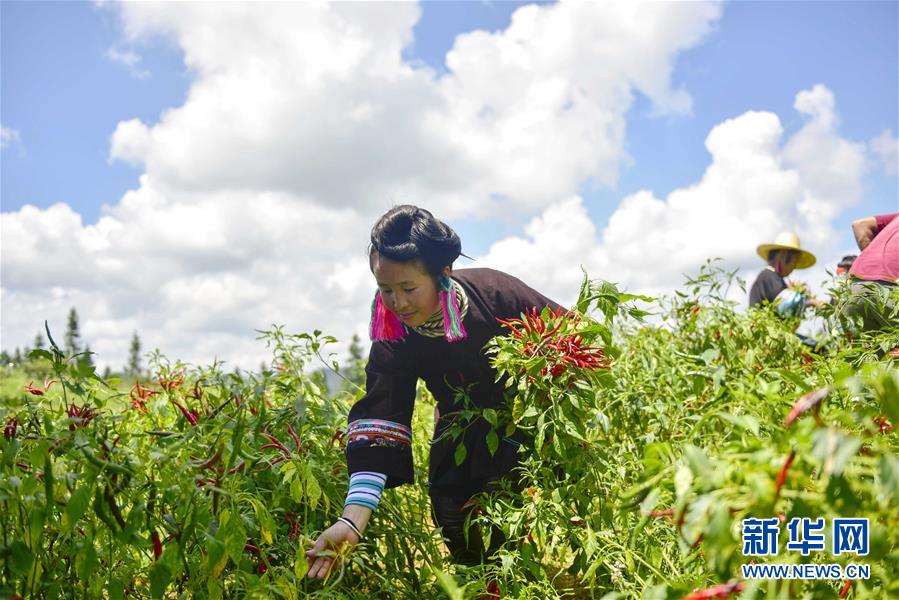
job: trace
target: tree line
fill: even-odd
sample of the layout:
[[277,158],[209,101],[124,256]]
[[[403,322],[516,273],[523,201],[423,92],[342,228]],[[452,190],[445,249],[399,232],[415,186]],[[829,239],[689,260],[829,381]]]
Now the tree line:
[[[63,339],[63,350],[69,359],[74,359],[86,366],[94,367],[93,356],[89,343],[84,342],[80,332],[79,319],[76,309],[72,307],[68,313],[66,330]],[[44,349],[48,346],[42,331],[36,334],[31,347],[27,346],[21,348],[17,347],[11,352],[5,350],[0,350],[0,366],[20,366],[28,361],[30,352],[36,349]],[[141,376],[143,371],[140,355],[142,345],[137,331],[135,329],[130,343],[127,358],[122,370],[123,376],[135,378]],[[103,374],[104,378],[112,375],[112,370],[108,365]]]

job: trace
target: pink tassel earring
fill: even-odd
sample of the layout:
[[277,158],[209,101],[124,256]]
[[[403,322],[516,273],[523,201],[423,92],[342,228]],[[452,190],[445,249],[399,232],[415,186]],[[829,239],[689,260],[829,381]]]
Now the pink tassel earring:
[[372,312],[370,324],[370,339],[373,341],[394,341],[404,339],[406,331],[404,326],[398,317],[385,306],[381,298],[380,290],[375,295],[372,305]]

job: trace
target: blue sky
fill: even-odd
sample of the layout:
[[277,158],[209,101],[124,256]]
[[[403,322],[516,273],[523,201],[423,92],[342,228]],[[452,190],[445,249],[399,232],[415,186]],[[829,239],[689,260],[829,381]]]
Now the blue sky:
[[[629,114],[627,148],[634,162],[623,169],[616,189],[587,184],[582,188],[592,217],[602,223],[622,197],[644,187],[661,196],[698,178],[710,160],[702,142],[713,125],[751,109],[773,111],[782,117],[787,134],[802,126],[792,106],[796,92],[822,82],[834,92],[842,119],[840,131],[851,140],[869,140],[887,127],[898,130],[897,2],[734,2],[727,5],[716,32],[704,43],[683,53],[676,65],[674,83],[688,90],[693,98],[693,113],[685,116],[653,116],[648,101],[640,96]],[[29,203],[43,208],[59,201],[68,202],[89,223],[96,222],[103,204],[116,203],[124,192],[136,186],[141,170],[121,162],[109,162],[109,140],[117,122],[135,117],[152,124],[166,108],[181,105],[191,81],[177,46],[158,36],[139,44],[140,67],[152,73],[143,80],[130,75],[128,68],[105,57],[110,48],[122,47],[122,35],[114,15],[87,2],[2,2],[2,124],[19,132],[22,142],[2,155],[2,209],[9,212]],[[524,2],[425,2],[406,56],[445,73],[444,57],[459,33],[479,29],[493,31],[507,27],[512,13]],[[895,180],[873,172],[869,177],[860,214],[894,210],[898,203]],[[466,223],[473,252],[483,251],[489,241],[479,230],[495,232],[496,223]]]
[[[7,239],[26,239],[31,227],[47,229],[32,249],[4,242],[3,334],[5,339],[32,340],[35,329],[31,324],[18,328],[7,315],[32,311],[21,318],[41,323],[48,313],[58,312],[61,320],[69,305],[90,302],[105,285],[112,300],[87,322],[105,322],[94,334],[96,348],[123,353],[133,328],[159,330],[159,340],[171,339],[186,326],[165,302],[177,307],[188,305],[193,291],[204,281],[223,297],[232,298],[221,274],[205,266],[226,263],[232,249],[214,249],[214,243],[234,235],[229,223],[243,223],[255,213],[216,213],[221,231],[209,224],[208,214],[189,211],[209,201],[201,193],[219,193],[218,181],[231,173],[212,170],[197,152],[180,162],[201,172],[194,181],[165,160],[152,166],[110,159],[112,137],[119,123],[137,118],[146,132],[160,130],[169,137],[153,142],[159,152],[172,154],[187,146],[218,156],[219,145],[246,143],[243,130],[228,128],[267,101],[264,95],[242,97],[240,85],[233,88],[241,102],[217,104],[188,94],[207,82],[184,66],[184,37],[158,34],[160,27],[189,33],[219,16],[198,11],[173,14],[131,14],[131,20],[158,32],[132,40],[126,40],[117,4],[102,7],[86,2],[0,2],[0,78],[0,124],[15,135],[5,140],[0,161],[0,198],[4,224],[15,234]],[[589,179],[575,179],[590,225],[602,232],[612,214],[621,214],[622,200],[645,189],[663,201],[671,191],[696,187],[713,159],[703,144],[710,131],[750,110],[775,113],[783,129],[782,143],[801,132],[808,121],[793,107],[798,94],[820,83],[834,96],[839,122],[835,132],[839,139],[862,145],[871,165],[860,177],[863,190],[859,204],[842,211],[827,223],[839,239],[823,259],[830,261],[838,250],[849,253],[854,247],[848,224],[857,217],[899,210],[897,179],[878,165],[868,144],[889,129],[899,133],[899,46],[897,2],[732,2],[724,4],[721,18],[711,18],[712,30],[696,42],[648,49],[672,60],[671,89],[684,89],[692,99],[691,112],[656,114],[652,101],[636,90],[626,115],[623,149],[630,158],[620,164],[616,185],[603,185]],[[456,215],[452,222],[462,237],[466,252],[519,275],[563,300],[572,285],[554,273],[555,263],[541,263],[565,235],[544,227],[545,241],[533,239],[496,249],[498,242],[525,237],[523,226],[542,213],[548,223],[551,211],[570,211],[574,223],[581,205],[564,204],[565,198],[552,196],[541,205],[519,199],[505,213],[481,220]],[[430,67],[439,79],[458,82],[463,76],[448,70],[444,58],[459,34],[477,30],[499,33],[484,48],[496,49],[514,11],[528,2],[424,2],[412,31],[414,40],[402,52],[408,64]],[[648,253],[643,264],[628,263],[628,252],[616,255],[611,243],[653,232],[634,230],[612,242],[590,236],[588,229],[580,229],[581,246],[572,245],[566,258],[576,280],[580,260],[614,274],[628,286],[672,286],[664,277],[642,281],[639,274],[658,266]],[[272,287],[258,290],[258,298],[278,298],[301,294],[310,277],[320,277],[358,257],[374,210],[358,200],[358,220],[346,223],[344,236],[331,254],[293,277],[297,280],[290,290]],[[181,193],[177,202],[195,193],[199,194],[180,205],[185,220],[197,219],[207,236],[196,235],[195,248],[167,230],[168,223],[145,211],[159,190],[142,187],[139,177],[154,168],[153,177]],[[254,304],[248,300],[243,316],[206,310],[200,301],[191,323],[197,323],[172,350],[178,356],[208,356],[208,351],[192,346],[199,337],[217,335],[219,323],[253,323]],[[260,146],[258,165],[263,172],[273,160],[275,178],[291,171],[290,158],[277,157],[280,150],[304,151],[293,142],[310,134],[296,113],[281,116],[297,122],[283,134],[263,119],[261,131],[276,132]],[[345,93],[375,97],[387,107],[385,123],[411,109],[395,99],[412,92],[423,105],[444,92],[429,80],[415,87],[380,90],[397,79],[388,79]],[[463,174],[480,179],[469,188],[450,175],[443,179],[426,174],[413,183],[438,195],[446,184],[454,194],[492,193],[491,185],[505,184],[509,173],[491,164],[487,169],[472,168]],[[326,315],[341,326],[359,317],[358,306],[367,305],[370,282],[362,264],[358,283],[341,282],[340,293],[330,299],[331,304],[346,298],[342,316]],[[210,128],[192,128],[192,122],[160,123],[165,110],[183,115],[192,102],[196,111],[211,111],[223,119]],[[579,62],[580,53],[570,57],[550,38],[528,50],[552,52],[577,74],[603,70],[604,65]],[[367,149],[359,155],[333,148],[325,149],[365,171],[372,142],[365,127],[344,134]],[[116,206],[130,189],[143,203],[115,215],[112,227],[91,229],[104,213],[103,206]],[[146,280],[119,281],[118,259],[141,263],[145,257],[141,248],[147,248]],[[226,31],[265,62],[282,59],[252,37],[243,39],[240,25]],[[235,288],[249,289],[272,274],[234,267]],[[297,187],[293,204],[284,208],[283,219],[290,220],[289,210],[298,210],[300,220],[316,213],[303,204],[302,194],[327,191]],[[756,268],[753,236],[739,242],[743,255],[732,259],[748,272]],[[118,225],[125,231],[141,228],[148,236],[136,250],[123,247],[127,239],[117,237]],[[295,312],[291,304],[259,310],[267,321],[288,321]],[[267,21],[262,9],[249,15],[276,37],[287,30],[284,23]],[[480,89],[466,89],[476,103],[501,94],[486,81]],[[402,7],[384,4],[384,18],[406,27]],[[675,214],[670,210],[654,225],[678,244],[677,224],[669,225],[663,220]],[[399,190],[411,179],[400,167],[383,176]],[[514,147],[523,140],[493,131],[495,148]],[[62,201],[82,219],[80,229],[64,211],[51,214],[46,209]],[[245,76],[236,54],[222,67],[232,79]],[[697,256],[683,256],[668,267],[682,273],[697,263]],[[303,107],[310,100],[288,85],[280,91]],[[254,246],[254,231],[246,230],[245,246],[261,253],[270,251],[262,241]],[[464,77],[478,77],[477,57],[468,53]],[[322,217],[322,227],[344,227],[342,215]],[[274,240],[272,247],[294,243],[292,236],[276,230]],[[253,265],[281,264],[283,256],[258,256]],[[199,50],[227,54],[227,44],[220,48],[213,38]],[[70,276],[80,261],[87,261],[82,284]],[[381,185],[379,173],[360,173],[368,185]],[[595,107],[615,114],[598,89]],[[283,62],[289,68],[305,68],[302,58],[292,57]],[[618,18],[614,11],[599,9],[593,19]],[[701,232],[702,221],[688,217],[684,224],[693,230]],[[421,154],[442,159],[439,148],[422,147]],[[641,205],[636,222],[653,214],[653,207]],[[541,72],[534,62],[534,77],[549,81],[555,73]],[[398,143],[423,140],[400,130]],[[539,132],[541,142],[553,144],[552,129]],[[59,256],[60,265],[41,266],[45,256]],[[235,330],[230,343],[244,344],[245,332]],[[223,159],[244,162],[247,156],[222,152]],[[288,15],[299,23],[309,16],[300,9]],[[525,197],[536,178],[515,188]],[[486,66],[504,76],[501,60]],[[287,260],[278,276],[291,272],[295,265]],[[313,131],[311,145],[328,143],[328,136],[318,139]],[[238,202],[260,202],[260,198],[249,193]],[[277,182],[264,192],[281,192],[284,182]],[[815,187],[805,174],[801,190]],[[537,118],[554,119],[560,115],[539,112]],[[140,128],[121,138],[135,141]],[[551,180],[558,174],[547,168],[544,179]],[[455,148],[468,159],[470,147]],[[466,115],[453,113],[446,118],[464,120]],[[115,296],[121,288],[136,296]],[[40,211],[21,211],[25,205],[36,206]],[[552,126],[568,126],[561,117]],[[621,151],[617,147],[610,160],[617,160]],[[688,26],[701,27],[698,16]],[[581,259],[601,245],[598,254]],[[324,35],[332,35],[324,18]],[[610,60],[626,61],[612,52]],[[589,157],[595,148],[580,149]],[[688,8],[695,3],[667,5]],[[304,321],[295,328],[310,329]],[[414,164],[415,157],[399,157]],[[221,27],[234,26],[225,19]],[[548,20],[545,10],[538,18]],[[169,276],[180,269],[188,272]]]

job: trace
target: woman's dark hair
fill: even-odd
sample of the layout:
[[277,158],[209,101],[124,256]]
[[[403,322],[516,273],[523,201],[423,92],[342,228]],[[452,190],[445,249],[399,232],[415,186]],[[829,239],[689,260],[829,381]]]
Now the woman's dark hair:
[[377,221],[372,230],[369,257],[371,262],[375,253],[397,262],[404,262],[421,259],[427,273],[436,278],[445,266],[450,266],[461,255],[461,239],[449,226],[437,219],[427,210],[410,205],[401,205],[392,208]]

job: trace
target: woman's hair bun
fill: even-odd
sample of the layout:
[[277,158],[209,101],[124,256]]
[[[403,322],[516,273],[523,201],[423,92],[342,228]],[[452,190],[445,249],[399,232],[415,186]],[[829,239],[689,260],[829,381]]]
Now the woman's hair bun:
[[451,266],[461,253],[461,241],[458,235],[447,225],[433,216],[428,210],[410,205],[400,205],[391,209],[376,222],[371,233],[370,258],[375,252],[391,260],[402,262],[421,259],[428,273],[436,277],[446,266]]

